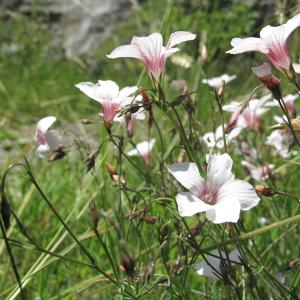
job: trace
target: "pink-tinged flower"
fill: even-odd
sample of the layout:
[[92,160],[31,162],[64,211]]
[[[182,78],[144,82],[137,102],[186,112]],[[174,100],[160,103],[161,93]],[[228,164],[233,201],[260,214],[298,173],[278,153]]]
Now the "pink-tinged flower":
[[126,87],[120,90],[118,85],[114,82],[109,80],[105,81],[99,80],[96,84],[89,82],[82,82],[75,85],[78,88],[89,97],[94,100],[100,103],[102,107],[104,123],[107,128],[111,128],[112,125],[115,120],[115,118],[121,107],[131,103],[134,99],[134,96],[132,96],[138,89],[136,86]]
[[[283,100],[291,118],[295,118],[296,116],[296,109],[294,103],[294,101],[298,99],[299,97],[299,95],[297,94],[289,94],[285,96],[281,99]],[[275,101],[274,101],[266,103],[266,106],[273,107],[279,107],[279,103]]]
[[235,119],[235,125],[236,127],[247,128],[257,131],[262,128],[262,123],[261,119],[262,115],[266,113],[269,109],[270,108],[266,106],[266,104],[270,99],[270,95],[266,95],[260,99],[254,99],[249,101],[248,106],[239,116],[235,116],[236,112],[240,110],[240,103],[235,101],[234,101],[229,104],[223,106],[223,110],[225,111],[232,112]]
[[[204,134],[203,136],[203,140],[207,147],[211,149],[214,148],[222,149],[224,148],[223,131],[221,124],[216,130],[215,132],[209,132]],[[227,145],[228,144],[234,140],[240,133],[242,129],[243,128],[237,127],[225,135],[226,141]]]
[[274,169],[274,165],[272,164],[266,164],[258,166],[256,166],[247,161],[242,161],[241,164],[246,167],[248,171],[249,171],[251,176],[254,180],[259,181],[267,179],[271,177],[272,175],[272,170]]
[[206,218],[216,224],[228,222],[232,222],[236,223],[239,219],[240,214],[240,210],[249,210],[258,204],[260,200],[252,186],[248,183],[244,181],[234,179],[234,176],[231,171],[232,165],[232,158],[227,154],[211,156],[207,170],[207,179],[201,177],[198,169],[196,163],[179,163],[169,166],[168,170],[182,186],[186,188],[189,192],[181,192],[176,197],[178,207],[179,215],[183,217],[188,216],[192,216],[200,212],[206,212]]
[[234,265],[241,263],[240,253],[236,248],[227,256],[225,252],[217,250],[213,250],[201,263],[195,265],[195,268],[198,275],[204,276],[214,280],[220,280],[225,277],[228,277],[229,272]]
[[141,156],[144,160],[147,165],[150,165],[150,160],[151,162],[150,155],[155,143],[155,139],[151,139],[150,141],[145,141],[140,143],[136,145],[136,148],[129,151],[127,153],[128,156]]
[[[290,149],[294,141],[294,138],[289,128],[286,128],[282,129],[277,129],[272,132],[267,138],[266,144],[274,147],[275,148],[277,153],[284,158],[286,158],[290,157],[292,153]],[[282,118],[278,116],[274,116],[275,121],[280,124],[281,123],[283,123]]]
[[125,120],[127,127],[127,131],[130,137],[131,135],[132,137],[133,133],[134,125],[136,120],[145,120],[146,117],[144,112],[140,110],[134,113],[132,113],[127,117],[126,115]]
[[269,89],[272,93],[274,97],[276,100],[280,100],[282,98],[281,94],[280,85],[280,80],[273,75],[272,72],[271,66],[267,63],[263,63],[263,64],[257,67],[252,67],[252,70],[259,79],[263,85]]
[[222,83],[226,84],[233,80],[238,76],[234,75],[223,74],[221,76],[208,79],[203,79],[202,82],[203,83],[215,88],[218,89],[224,84]]
[[59,133],[55,130],[49,130],[49,129],[56,120],[57,119],[53,116],[49,116],[40,120],[37,124],[36,130],[34,138],[37,144],[38,144],[37,151],[39,156],[43,158],[47,156],[50,152],[53,152],[59,149],[60,147],[61,142],[62,138]]
[[165,66],[167,58],[181,49],[173,47],[176,45],[190,40],[195,40],[196,35],[192,33],[183,31],[179,31],[171,34],[166,46],[163,46],[163,39],[160,33],[153,33],[146,37],[141,37],[135,36],[133,37],[130,45],[123,45],[118,47],[111,52],[112,53],[106,56],[109,58],[115,58],[126,57],[135,58],[143,62],[145,66],[150,77],[157,80],[161,77],[165,70]]
[[290,35],[296,28],[300,26],[300,14],[298,14],[282,25],[275,27],[269,25],[263,28],[260,32],[260,38],[256,38],[252,37],[248,38],[236,38],[232,39],[231,44],[234,47],[226,53],[236,54],[253,51],[257,51],[265,54],[274,66],[285,73],[290,77],[293,75],[293,70],[290,57],[288,51],[287,39]]

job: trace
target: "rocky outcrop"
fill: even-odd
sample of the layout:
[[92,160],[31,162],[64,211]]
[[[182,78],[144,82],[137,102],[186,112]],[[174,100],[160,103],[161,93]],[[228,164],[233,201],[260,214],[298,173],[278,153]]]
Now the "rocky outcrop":
[[44,16],[45,23],[48,25],[53,33],[53,41],[64,47],[66,55],[70,57],[86,54],[98,46],[111,32],[114,27],[117,26],[122,18],[127,15],[131,7],[131,0],[44,0],[40,1],[36,0],[3,0],[1,6],[7,9],[16,11],[26,15]]

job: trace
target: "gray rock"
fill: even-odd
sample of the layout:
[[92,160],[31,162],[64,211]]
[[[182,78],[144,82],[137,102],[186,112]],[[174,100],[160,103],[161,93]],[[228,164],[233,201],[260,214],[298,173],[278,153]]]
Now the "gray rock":
[[45,0],[41,1],[35,0],[4,0],[0,6],[31,16],[32,14],[45,16],[45,21],[53,33],[53,42],[57,45],[63,45],[67,57],[75,57],[81,55],[87,54],[92,50],[99,46],[102,41],[109,35],[114,27],[118,25],[121,19],[130,11],[132,0]]

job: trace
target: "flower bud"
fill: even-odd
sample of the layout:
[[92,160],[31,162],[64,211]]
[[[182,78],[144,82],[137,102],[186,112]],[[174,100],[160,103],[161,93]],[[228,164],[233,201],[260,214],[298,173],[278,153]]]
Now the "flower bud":
[[126,275],[130,277],[134,277],[133,276],[135,272],[135,263],[132,254],[126,251],[122,250],[120,256],[120,269],[125,271]]
[[90,154],[85,160],[84,162],[86,163],[87,173],[92,169],[95,167],[95,158],[96,158],[95,154]]
[[3,191],[2,195],[1,208],[1,216],[6,230],[8,230],[10,226],[10,222],[11,212],[9,204],[5,195]]
[[81,118],[80,123],[84,125],[88,125],[97,123],[98,122],[93,120],[87,119],[82,119]]
[[155,217],[146,215],[146,216],[143,217],[144,222],[145,222],[149,224],[154,225],[156,222],[156,218]]
[[207,48],[205,44],[201,44],[200,47],[200,61],[202,65],[206,65],[208,61],[208,53]]
[[66,154],[67,153],[63,151],[63,147],[61,146],[56,150],[55,150],[48,160],[50,162],[51,162],[62,159]]
[[263,84],[264,85],[271,91],[273,95],[276,100],[280,100],[282,98],[280,86],[280,80],[273,75],[271,70],[271,66],[267,63],[265,63],[260,66],[256,67],[252,67],[252,70]]
[[90,216],[92,228],[95,229],[93,230],[97,229],[97,228],[99,221],[99,215],[96,208],[95,201],[96,200],[92,200],[90,204]]
[[255,188],[256,192],[263,195],[263,196],[270,197],[271,197],[277,194],[277,192],[273,190],[273,189],[269,187],[265,187],[264,185],[257,185]]

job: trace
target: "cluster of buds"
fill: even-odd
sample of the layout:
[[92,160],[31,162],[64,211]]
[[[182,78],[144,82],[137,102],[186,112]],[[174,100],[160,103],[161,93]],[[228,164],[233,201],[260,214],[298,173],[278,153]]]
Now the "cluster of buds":
[[149,224],[154,225],[156,222],[156,218],[154,216],[146,215],[145,214],[147,210],[148,209],[145,209],[141,210],[136,210],[130,211],[127,215],[130,219],[134,219],[137,218],[141,219],[145,222]]

